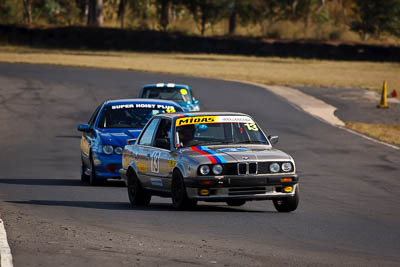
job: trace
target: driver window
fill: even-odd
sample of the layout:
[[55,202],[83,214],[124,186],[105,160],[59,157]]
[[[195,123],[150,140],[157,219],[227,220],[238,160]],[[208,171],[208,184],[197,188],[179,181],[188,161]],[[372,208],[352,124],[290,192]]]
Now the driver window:
[[167,119],[162,119],[159,125],[155,138],[154,142],[154,146],[157,147],[165,149],[170,150],[170,146],[171,128],[171,124],[172,126],[171,120]]
[[155,130],[160,119],[156,118],[157,119],[153,119],[148,126],[144,131],[140,138],[139,142],[137,143],[140,145],[151,146],[154,133]]
[[98,106],[95,111],[92,115],[88,122],[88,123],[92,128],[93,126],[93,125],[101,108],[102,106],[102,104]]

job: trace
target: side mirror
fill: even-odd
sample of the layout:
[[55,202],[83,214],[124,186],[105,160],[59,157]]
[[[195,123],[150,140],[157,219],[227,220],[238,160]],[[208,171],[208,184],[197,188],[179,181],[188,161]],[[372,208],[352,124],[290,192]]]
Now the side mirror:
[[194,105],[198,105],[199,103],[200,102],[196,99],[193,99],[193,103]]
[[90,125],[88,124],[79,124],[77,128],[78,131],[85,132],[90,132],[91,130]]
[[137,139],[127,139],[126,141],[127,145],[131,145],[135,143]]
[[277,136],[268,136],[268,139],[272,145],[274,145],[278,143],[279,139],[279,137]]

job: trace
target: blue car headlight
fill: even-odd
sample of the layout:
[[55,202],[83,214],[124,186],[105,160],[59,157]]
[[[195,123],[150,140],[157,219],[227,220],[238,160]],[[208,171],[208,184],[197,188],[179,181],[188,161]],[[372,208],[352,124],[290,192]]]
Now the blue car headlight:
[[115,147],[114,149],[114,153],[119,155],[122,154],[123,148],[121,147]]
[[109,145],[103,145],[102,148],[103,153],[109,155],[111,155],[112,154],[114,150],[113,146]]

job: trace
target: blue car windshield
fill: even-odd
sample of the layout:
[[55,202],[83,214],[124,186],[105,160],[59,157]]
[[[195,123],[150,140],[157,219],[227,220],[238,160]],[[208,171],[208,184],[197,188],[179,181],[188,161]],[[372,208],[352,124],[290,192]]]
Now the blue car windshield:
[[167,105],[145,104],[125,104],[123,105],[106,106],[102,111],[97,127],[100,128],[143,128],[146,124],[151,118],[153,116],[160,113],[170,113],[176,111],[174,106]]
[[172,100],[174,101],[190,103],[191,102],[189,94],[187,89],[183,88],[173,87],[148,87],[143,89],[142,98],[162,99],[167,100]]

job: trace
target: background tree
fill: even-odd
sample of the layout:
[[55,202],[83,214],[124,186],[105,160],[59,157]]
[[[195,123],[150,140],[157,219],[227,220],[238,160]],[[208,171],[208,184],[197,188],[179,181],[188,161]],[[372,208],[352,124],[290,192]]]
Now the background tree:
[[252,5],[251,5],[253,1],[251,0],[232,0],[234,1],[229,1],[226,6],[226,7],[229,11],[228,12],[228,34],[232,36],[235,32],[236,28],[238,24],[238,19],[245,23],[249,21],[249,19],[253,14]]
[[120,0],[118,10],[118,18],[120,21],[121,28],[124,28],[124,23],[126,10],[127,0]]
[[[269,26],[280,20],[284,15],[285,10],[284,5],[281,0],[252,0],[251,3],[251,7],[248,13],[244,13],[240,16],[242,20],[246,19],[253,24],[260,25],[262,31],[262,35],[266,33],[266,27],[264,22],[267,21]],[[247,14],[247,17],[243,16]]]
[[26,23],[28,24],[32,24],[32,12],[31,1],[29,0],[23,0],[24,8],[24,18]]
[[75,1],[78,12],[78,21],[83,24],[86,22],[87,24],[88,8],[88,0],[77,0]]
[[157,4],[158,16],[159,24],[162,30],[165,31],[166,31],[168,26],[170,22],[170,18],[171,10],[173,3],[173,1],[171,0],[157,0],[156,3]]
[[213,25],[219,21],[223,16],[226,11],[226,6],[232,0],[182,0],[183,3],[191,13],[195,21],[200,27],[200,32],[203,36],[208,27]]
[[400,0],[387,0],[383,1],[377,0],[355,0],[356,5],[355,12],[358,16],[353,22],[351,26],[353,30],[358,31],[365,41],[369,35],[380,37],[382,33],[388,33],[400,36]]
[[1,18],[0,22],[9,24],[10,23],[16,23],[17,21],[17,9],[16,5],[15,0],[2,0],[4,1],[0,1],[0,18]]
[[104,18],[103,17],[103,0],[89,0],[88,5],[88,15],[87,24],[88,26],[92,26],[101,27],[103,23]]

